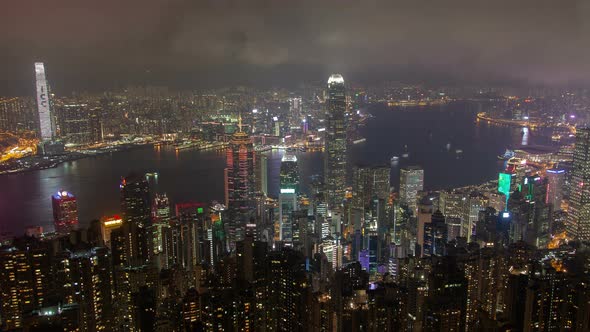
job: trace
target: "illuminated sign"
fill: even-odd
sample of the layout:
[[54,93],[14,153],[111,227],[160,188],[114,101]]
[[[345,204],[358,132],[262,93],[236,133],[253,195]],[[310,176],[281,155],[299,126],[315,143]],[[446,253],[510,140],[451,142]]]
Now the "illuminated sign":
[[202,207],[198,207],[200,208],[197,208],[197,213],[201,214],[202,212],[203,214],[204,210]]
[[560,174],[565,173],[565,170],[555,170],[549,169],[551,170],[547,170],[547,173],[556,174]]
[[295,189],[289,188],[281,188],[280,191],[280,193],[289,193],[293,194],[295,193]]
[[508,212],[503,212],[502,214],[502,218],[506,219],[510,217],[510,213]]
[[104,226],[111,226],[118,225],[122,224],[122,219],[116,219],[118,220],[113,220],[105,221],[103,222]]
[[503,194],[507,196],[509,196],[510,192],[511,180],[511,174],[505,173],[500,173],[499,176],[498,187],[498,191]]

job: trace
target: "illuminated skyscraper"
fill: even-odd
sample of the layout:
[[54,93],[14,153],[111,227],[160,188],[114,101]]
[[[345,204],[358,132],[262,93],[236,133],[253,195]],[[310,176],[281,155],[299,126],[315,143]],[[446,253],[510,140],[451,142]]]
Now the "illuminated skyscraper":
[[242,131],[242,119],[240,114],[239,119],[239,130],[233,134],[231,141],[226,153],[227,171],[227,191],[229,208],[233,210],[238,210],[246,208],[252,205],[254,201],[255,187],[254,165],[255,161],[253,145],[251,140],[247,133]]
[[280,232],[279,239],[291,245],[293,238],[293,211],[297,210],[298,177],[297,158],[293,155],[284,155],[281,162],[280,177],[279,210],[279,226]]
[[122,179],[120,186],[121,198],[121,207],[123,214],[123,232],[127,234],[126,255],[128,263],[144,265],[149,259],[151,251],[151,209],[149,188],[149,184],[145,177],[133,174]]
[[423,190],[424,182],[424,171],[421,167],[417,166],[411,166],[400,169],[400,188],[399,190],[401,202],[407,204],[410,208],[415,214],[417,207],[417,200],[418,192]]
[[52,197],[52,202],[54,221],[55,230],[60,233],[67,233],[78,227],[78,222],[77,201],[74,195],[66,191],[57,191]]
[[552,207],[553,211],[561,210],[561,203],[563,198],[565,183],[565,170],[561,169],[549,169],[545,172],[548,179],[547,192],[546,203]]
[[571,175],[569,215],[566,227],[566,231],[569,237],[583,241],[590,241],[590,128],[578,128],[576,135],[576,142],[574,150],[573,163],[573,167]]
[[49,91],[45,71],[44,64],[38,61],[35,65],[37,100],[40,128],[40,137],[42,141],[49,141],[53,139],[55,134],[55,122],[52,116]]
[[346,179],[346,139],[345,118],[346,104],[345,87],[343,77],[338,74],[332,74],[328,81],[326,107],[326,121],[324,163],[324,181],[326,185],[326,192],[328,207],[331,209],[338,207],[345,195]]

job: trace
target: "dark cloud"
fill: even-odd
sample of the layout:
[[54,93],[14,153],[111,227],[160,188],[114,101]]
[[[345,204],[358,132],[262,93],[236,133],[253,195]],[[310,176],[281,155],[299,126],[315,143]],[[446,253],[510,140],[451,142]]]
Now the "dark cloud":
[[3,46],[0,67],[5,74],[0,83],[21,82],[24,68],[37,59],[47,62],[53,79],[90,80],[110,80],[122,83],[128,78],[132,81],[150,70],[152,78],[174,80],[176,73],[199,73],[198,81],[233,79],[232,75],[302,76],[303,68],[313,68],[312,72],[324,73],[335,70],[351,73],[390,73],[401,72],[470,80],[519,80],[534,83],[558,84],[586,80],[590,75],[590,2],[586,0],[494,0],[427,0],[373,0],[359,1],[337,0],[296,1],[278,0],[214,0],[206,1],[172,0],[81,1],[59,0],[45,1],[19,0],[4,4],[0,19],[0,41]]

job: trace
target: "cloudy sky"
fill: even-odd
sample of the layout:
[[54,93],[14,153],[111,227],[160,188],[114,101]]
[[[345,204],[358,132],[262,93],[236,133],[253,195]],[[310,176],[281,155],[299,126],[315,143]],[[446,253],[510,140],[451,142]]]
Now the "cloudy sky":
[[80,89],[150,82],[183,86],[231,83],[275,83],[319,79],[334,71],[362,80],[381,79],[463,81],[525,82],[535,84],[567,84],[590,81],[590,0],[367,0],[363,1],[331,0],[300,1],[292,0],[109,0],[95,1],[51,0],[6,0],[0,13],[0,92],[28,87],[32,79],[32,61],[45,61],[51,79],[57,89]]

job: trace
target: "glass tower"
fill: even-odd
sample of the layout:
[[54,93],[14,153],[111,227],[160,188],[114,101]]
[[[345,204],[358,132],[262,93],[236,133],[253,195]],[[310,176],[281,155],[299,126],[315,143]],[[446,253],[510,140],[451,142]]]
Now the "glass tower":
[[590,241],[590,128],[578,128],[576,135],[576,142],[574,150],[572,176],[571,174],[569,215],[566,226],[566,232],[569,237],[583,241]]
[[332,209],[338,206],[345,195],[346,175],[346,141],[345,118],[346,105],[345,88],[343,77],[338,74],[334,74],[329,77],[327,89],[326,112],[325,152],[324,171],[328,207]]

